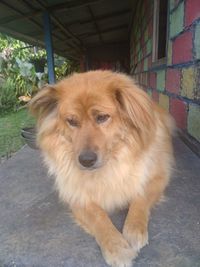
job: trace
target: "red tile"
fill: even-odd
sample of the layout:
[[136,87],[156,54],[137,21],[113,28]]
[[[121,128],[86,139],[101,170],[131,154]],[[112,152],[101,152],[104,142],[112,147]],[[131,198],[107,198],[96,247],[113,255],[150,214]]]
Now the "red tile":
[[86,71],[85,65],[86,67],[85,61],[85,57],[83,54],[80,58],[80,71],[82,72]]
[[144,57],[146,54],[146,45],[144,45],[142,49]]
[[140,44],[142,48],[143,47],[145,43],[144,40],[144,35],[143,33],[140,40]]
[[154,101],[158,103],[159,101],[159,94],[155,89],[153,90],[152,91],[152,97]]
[[151,54],[148,58],[148,69],[150,69],[152,65],[152,56]]
[[144,84],[144,73],[141,73],[141,80],[140,82],[143,86]]
[[156,89],[156,73],[155,72],[151,72],[149,75],[149,87],[154,88],[152,89]]
[[[179,4],[180,0],[175,0],[175,7]],[[186,1],[187,1],[188,0],[186,0]]]
[[153,19],[152,19],[149,24],[148,27],[148,37],[151,38],[153,34]]
[[170,99],[170,112],[174,118],[176,122],[177,127],[181,128],[182,129],[186,129],[187,127],[187,107],[186,103],[181,100],[177,99]]
[[142,73],[144,66],[144,60],[143,58],[140,62],[140,67],[139,69]]
[[145,85],[141,85],[142,89],[146,92],[148,91],[148,89]]
[[142,84],[142,73],[140,73],[140,84]]
[[148,0],[144,0],[144,4],[145,12],[147,10],[149,3],[149,1]]
[[137,61],[137,56],[135,52],[134,54],[134,63],[138,62]]
[[172,93],[179,94],[180,88],[181,71],[177,69],[167,69],[166,76],[166,90]]
[[172,46],[173,52],[173,64],[181,63],[191,61],[192,59],[192,32],[188,31],[179,36],[175,39]]
[[200,0],[188,0],[186,1],[185,2],[185,25],[187,26],[191,25],[194,20],[198,18],[200,18]]
[[141,84],[141,74],[139,72],[138,77],[138,83]]

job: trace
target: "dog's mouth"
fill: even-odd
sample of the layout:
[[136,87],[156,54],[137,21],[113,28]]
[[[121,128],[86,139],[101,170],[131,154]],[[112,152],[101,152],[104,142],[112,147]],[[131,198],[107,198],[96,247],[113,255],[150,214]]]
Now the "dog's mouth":
[[94,171],[102,167],[102,165],[95,166],[89,167],[85,167],[79,164],[79,168],[84,171]]

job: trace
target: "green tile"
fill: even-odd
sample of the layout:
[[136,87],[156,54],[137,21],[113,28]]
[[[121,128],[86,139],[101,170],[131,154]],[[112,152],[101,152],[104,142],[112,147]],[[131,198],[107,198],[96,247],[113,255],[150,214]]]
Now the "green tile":
[[191,105],[189,105],[188,122],[188,130],[189,134],[190,134],[199,141],[200,141],[200,105],[189,104]]
[[174,8],[175,4],[175,0],[170,0],[170,10],[172,10]]
[[167,50],[168,48],[167,55],[167,65],[172,65],[172,41],[169,40]]
[[138,43],[137,41],[136,48],[136,52],[139,53],[140,47],[139,41]]
[[144,34],[144,41],[147,42],[148,38],[148,27],[146,27]]
[[144,60],[144,71],[147,71],[148,69],[148,58],[147,56]]
[[147,93],[151,98],[152,96],[152,91],[149,87],[149,89],[147,89]]
[[148,54],[152,52],[152,39],[149,39],[146,45],[146,49],[147,53]]
[[184,25],[184,2],[181,2],[179,5],[170,16],[170,36],[171,38],[175,36],[180,33],[183,29]]
[[200,59],[200,23],[196,25],[195,30],[194,46],[195,56],[196,59]]
[[142,54],[142,50],[140,50],[138,56],[138,61],[141,61],[143,55]]
[[159,70],[161,71],[157,71],[157,90],[161,91],[162,93],[165,89],[165,70]]

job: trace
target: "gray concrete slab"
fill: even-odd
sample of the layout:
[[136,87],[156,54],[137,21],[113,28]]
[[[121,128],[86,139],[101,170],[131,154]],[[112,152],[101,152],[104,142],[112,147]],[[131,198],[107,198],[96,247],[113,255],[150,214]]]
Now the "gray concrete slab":
[[[71,218],[69,210],[64,205],[59,202],[57,195],[54,191],[53,186],[53,179],[47,177],[46,169],[43,167],[39,152],[25,147],[11,158],[0,166],[0,266],[9,267],[100,267],[106,266],[95,240],[76,225]],[[187,148],[180,140],[176,140],[175,145],[177,164],[171,183],[166,192],[166,201],[159,205],[153,210],[149,227],[149,246],[143,248],[134,265],[136,267],[200,267],[200,159]],[[126,211],[113,215],[112,220],[121,230]]]

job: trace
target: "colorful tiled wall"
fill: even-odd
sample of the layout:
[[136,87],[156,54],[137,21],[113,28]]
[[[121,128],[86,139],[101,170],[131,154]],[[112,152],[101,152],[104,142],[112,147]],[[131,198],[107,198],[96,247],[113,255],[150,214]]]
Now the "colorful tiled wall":
[[167,55],[165,64],[156,65],[152,60],[153,34],[153,20],[154,0],[144,0],[138,2],[136,11],[134,16],[131,35],[130,51],[131,73],[148,94],[163,107],[171,113],[175,119],[178,127],[193,136],[196,140],[200,141],[200,0],[169,0],[168,11]]

